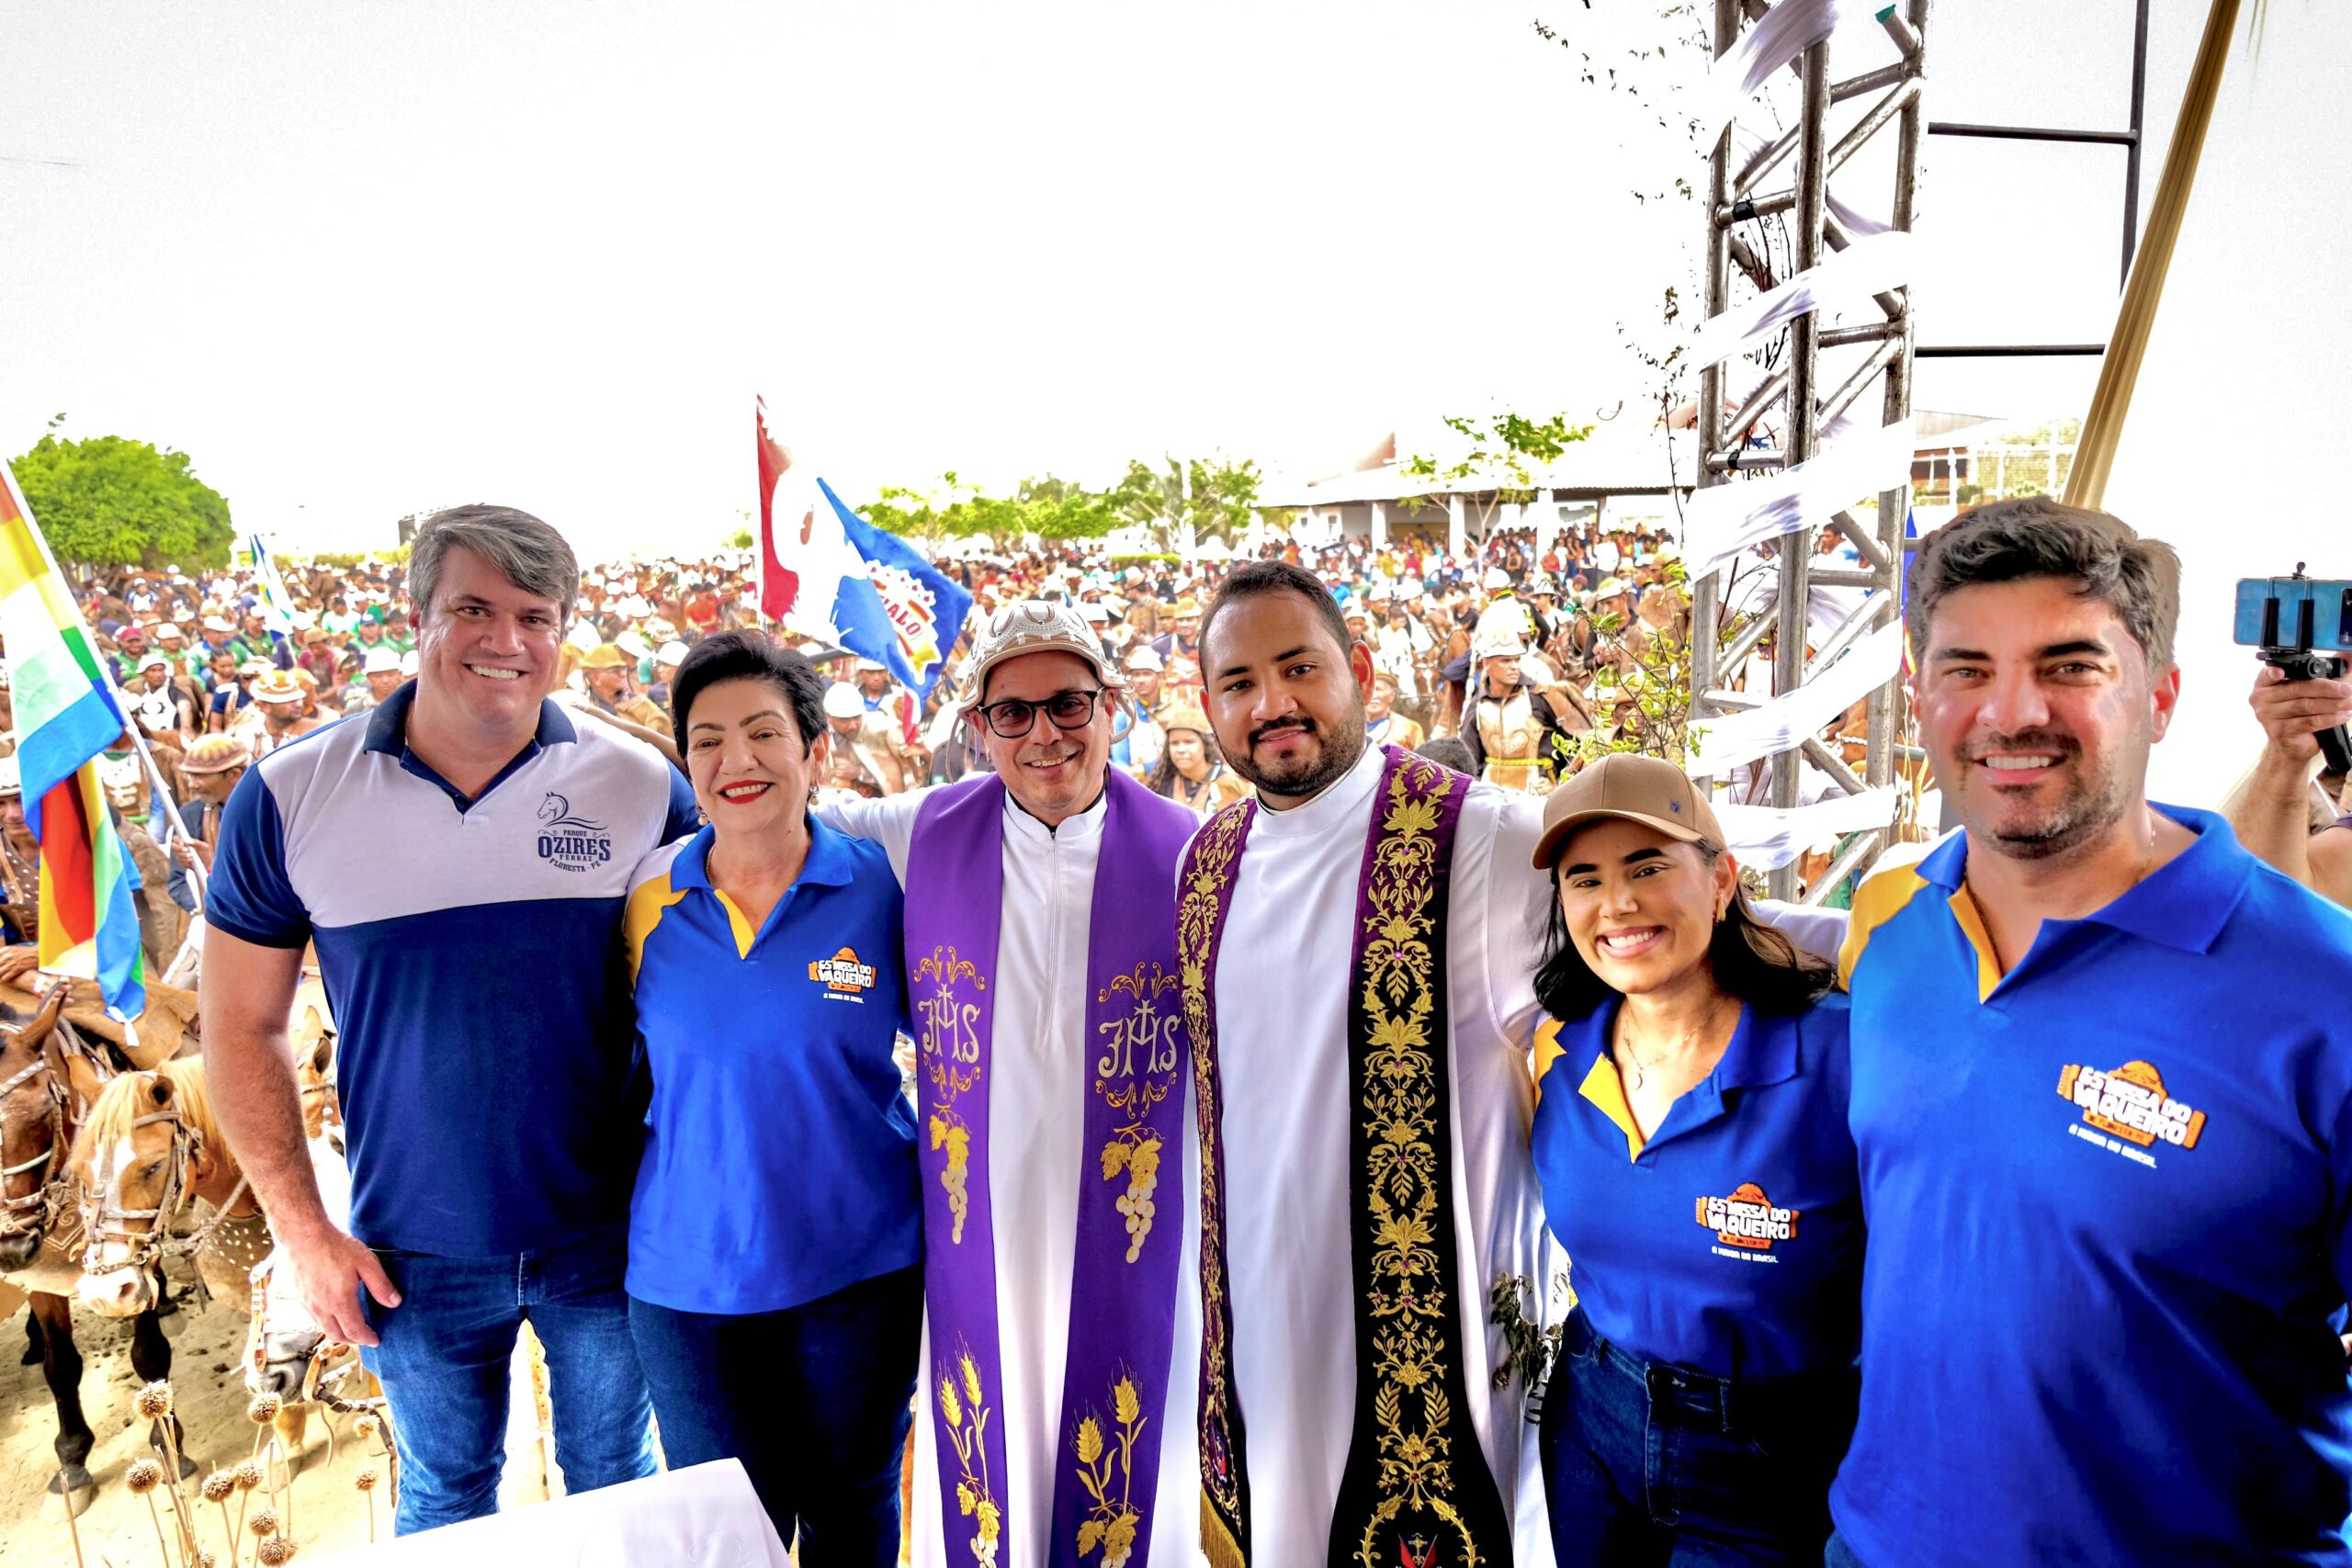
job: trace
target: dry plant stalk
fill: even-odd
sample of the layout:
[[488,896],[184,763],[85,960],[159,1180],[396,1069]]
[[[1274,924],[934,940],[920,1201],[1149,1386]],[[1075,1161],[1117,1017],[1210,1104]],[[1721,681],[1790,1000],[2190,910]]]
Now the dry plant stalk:
[[236,1556],[236,1545],[234,1529],[231,1522],[227,1505],[229,1496],[235,1491],[235,1477],[231,1472],[216,1469],[205,1477],[200,1488],[202,1499],[220,1506],[223,1522],[224,1536],[232,1560]]
[[163,1467],[153,1459],[141,1459],[133,1462],[126,1473],[126,1486],[134,1495],[144,1498],[149,1507],[159,1547],[159,1556],[164,1568],[173,1568],[173,1557],[166,1540],[154,1497],[154,1492],[163,1480]]
[[172,1495],[175,1533],[180,1539],[182,1563],[193,1563],[198,1551],[192,1521],[180,1481],[184,1467],[179,1450],[177,1425],[174,1418],[174,1393],[168,1381],[161,1380],[146,1382],[134,1396],[134,1409],[139,1416],[152,1421],[162,1436],[165,1456],[164,1480]]
[[238,1466],[233,1473],[234,1483],[240,1494],[237,1525],[232,1535],[231,1558],[233,1566],[238,1554],[234,1538],[243,1533],[245,1514],[250,1499],[250,1494],[261,1484],[262,1474],[259,1465],[251,1459]]
[[60,1498],[63,1505],[76,1568],[86,1568],[78,1537],[78,1526],[74,1514],[72,1487],[66,1482],[62,1466],[58,1472]]

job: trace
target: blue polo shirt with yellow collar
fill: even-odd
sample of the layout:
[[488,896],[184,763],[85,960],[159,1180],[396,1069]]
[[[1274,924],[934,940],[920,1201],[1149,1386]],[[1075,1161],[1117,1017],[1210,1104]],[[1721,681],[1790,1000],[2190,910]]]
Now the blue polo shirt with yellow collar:
[[2197,836],[2189,847],[2092,916],[2043,921],[2028,953],[2004,974],[1965,884],[1967,840],[1954,834],[1914,863],[1882,866],[1859,888],[1840,965],[1852,992],[1852,1124],[1871,1235],[1863,1279],[1863,1382],[1859,1427],[1830,1498],[1840,1536],[1868,1568],[2085,1563],[2349,1562],[2344,1523],[2352,1506],[2352,1395],[2335,1325],[2352,1275],[2352,918],[2253,858],[2218,815],[2158,807]]
[[1853,1145],[1847,1131],[1847,998],[1833,992],[1799,1015],[1772,1015],[1747,1007],[1716,1068],[1673,1104],[1645,1140],[1631,1115],[1607,1043],[1621,1002],[1613,998],[1583,1020],[1543,1025],[1535,1045],[1538,1101],[1531,1137],[1549,1227],[1570,1256],[1574,1291],[1595,1333],[1640,1359],[1675,1364],[1721,1378],[1766,1379],[1849,1367],[1856,1354],[1862,1236]]
[[646,1145],[632,1199],[627,1288],[631,1295],[678,1311],[737,1315],[786,1310],[922,1259],[916,1121],[892,1047],[910,1024],[901,948],[903,893],[883,849],[811,820],[808,854],[799,876],[756,930],[707,874],[713,828],[654,852],[639,865],[623,925],[635,984],[638,1037],[653,1082]]

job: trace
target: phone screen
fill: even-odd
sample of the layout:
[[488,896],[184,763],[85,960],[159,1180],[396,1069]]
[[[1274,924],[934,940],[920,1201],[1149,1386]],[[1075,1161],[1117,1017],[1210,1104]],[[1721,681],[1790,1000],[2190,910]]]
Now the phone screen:
[[[2242,579],[2238,584],[2233,637],[2243,646],[2306,646],[2320,650],[2352,651],[2352,581],[2279,578]],[[2312,605],[2310,637],[2306,645],[2301,636],[2304,604]],[[2278,608],[2275,630],[2266,631],[2266,610],[2274,598]]]

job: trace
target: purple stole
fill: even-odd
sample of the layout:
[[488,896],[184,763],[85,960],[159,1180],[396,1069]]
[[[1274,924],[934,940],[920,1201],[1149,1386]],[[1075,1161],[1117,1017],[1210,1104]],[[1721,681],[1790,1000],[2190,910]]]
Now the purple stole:
[[[1112,767],[1088,932],[1086,1033],[1088,1090],[1070,1324],[1058,1430],[1067,1459],[1056,1472],[1048,1562],[1057,1568],[1080,1568],[1081,1557],[1146,1568],[1171,1349],[1182,1223],[1156,1228],[1156,1191],[1164,1172],[1171,1192],[1183,1192],[1182,1024],[1171,891],[1177,862],[1197,819]],[[933,791],[918,813],[908,860],[905,929],[913,1010],[921,1030],[918,1092],[926,1131],[918,1143],[924,1196],[925,1273],[944,1529],[986,1568],[997,1562],[1008,1501],[995,1490],[1006,1474],[989,1155],[992,1029],[1002,907],[1005,785],[990,775]]]
[[[1454,832],[1470,780],[1393,745],[1386,748],[1360,874],[1347,1023],[1351,1086],[1358,1113],[1351,1119],[1350,1201],[1358,1370],[1355,1415],[1327,1550],[1330,1568],[1473,1568],[1511,1561],[1510,1526],[1468,1416],[1452,1209],[1444,936]],[[1201,1147],[1203,1343],[1199,1401],[1203,1547],[1214,1568],[1245,1568],[1251,1559],[1246,1425],[1231,1376],[1233,1325],[1227,1279],[1221,1078],[1216,1055],[1215,981],[1225,921],[1257,803],[1238,801],[1209,819],[1186,854],[1179,886],[1178,937]]]

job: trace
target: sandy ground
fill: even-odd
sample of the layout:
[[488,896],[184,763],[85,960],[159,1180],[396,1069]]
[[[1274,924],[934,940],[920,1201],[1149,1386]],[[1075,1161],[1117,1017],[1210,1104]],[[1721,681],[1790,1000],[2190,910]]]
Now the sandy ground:
[[[145,1500],[131,1495],[123,1483],[128,1466],[147,1453],[145,1422],[135,1419],[130,1403],[139,1384],[129,1356],[130,1324],[76,1310],[74,1332],[85,1361],[81,1388],[85,1414],[97,1438],[86,1465],[99,1487],[96,1498],[77,1519],[84,1568],[159,1568],[156,1533]],[[0,1322],[0,1568],[75,1562],[62,1501],[44,1490],[54,1465],[55,1411],[38,1365],[21,1366],[27,1315],[20,1308]],[[238,1462],[251,1452],[255,1428],[246,1418],[247,1397],[239,1363],[248,1319],[222,1303],[199,1304],[185,1285],[176,1285],[180,1310],[161,1321],[173,1348],[173,1386],[191,1458],[203,1467]],[[336,1456],[330,1461],[326,1424],[314,1413],[304,1436],[300,1468],[291,1485],[292,1532],[305,1558],[364,1544],[368,1540],[368,1503],[352,1480],[367,1461],[348,1417],[337,1416]],[[219,1552],[224,1537],[220,1510],[197,1499],[192,1483],[184,1489],[196,1511],[198,1547]],[[376,1494],[376,1529],[389,1540],[390,1513],[382,1489]],[[248,1535],[243,1562],[253,1561]]]

